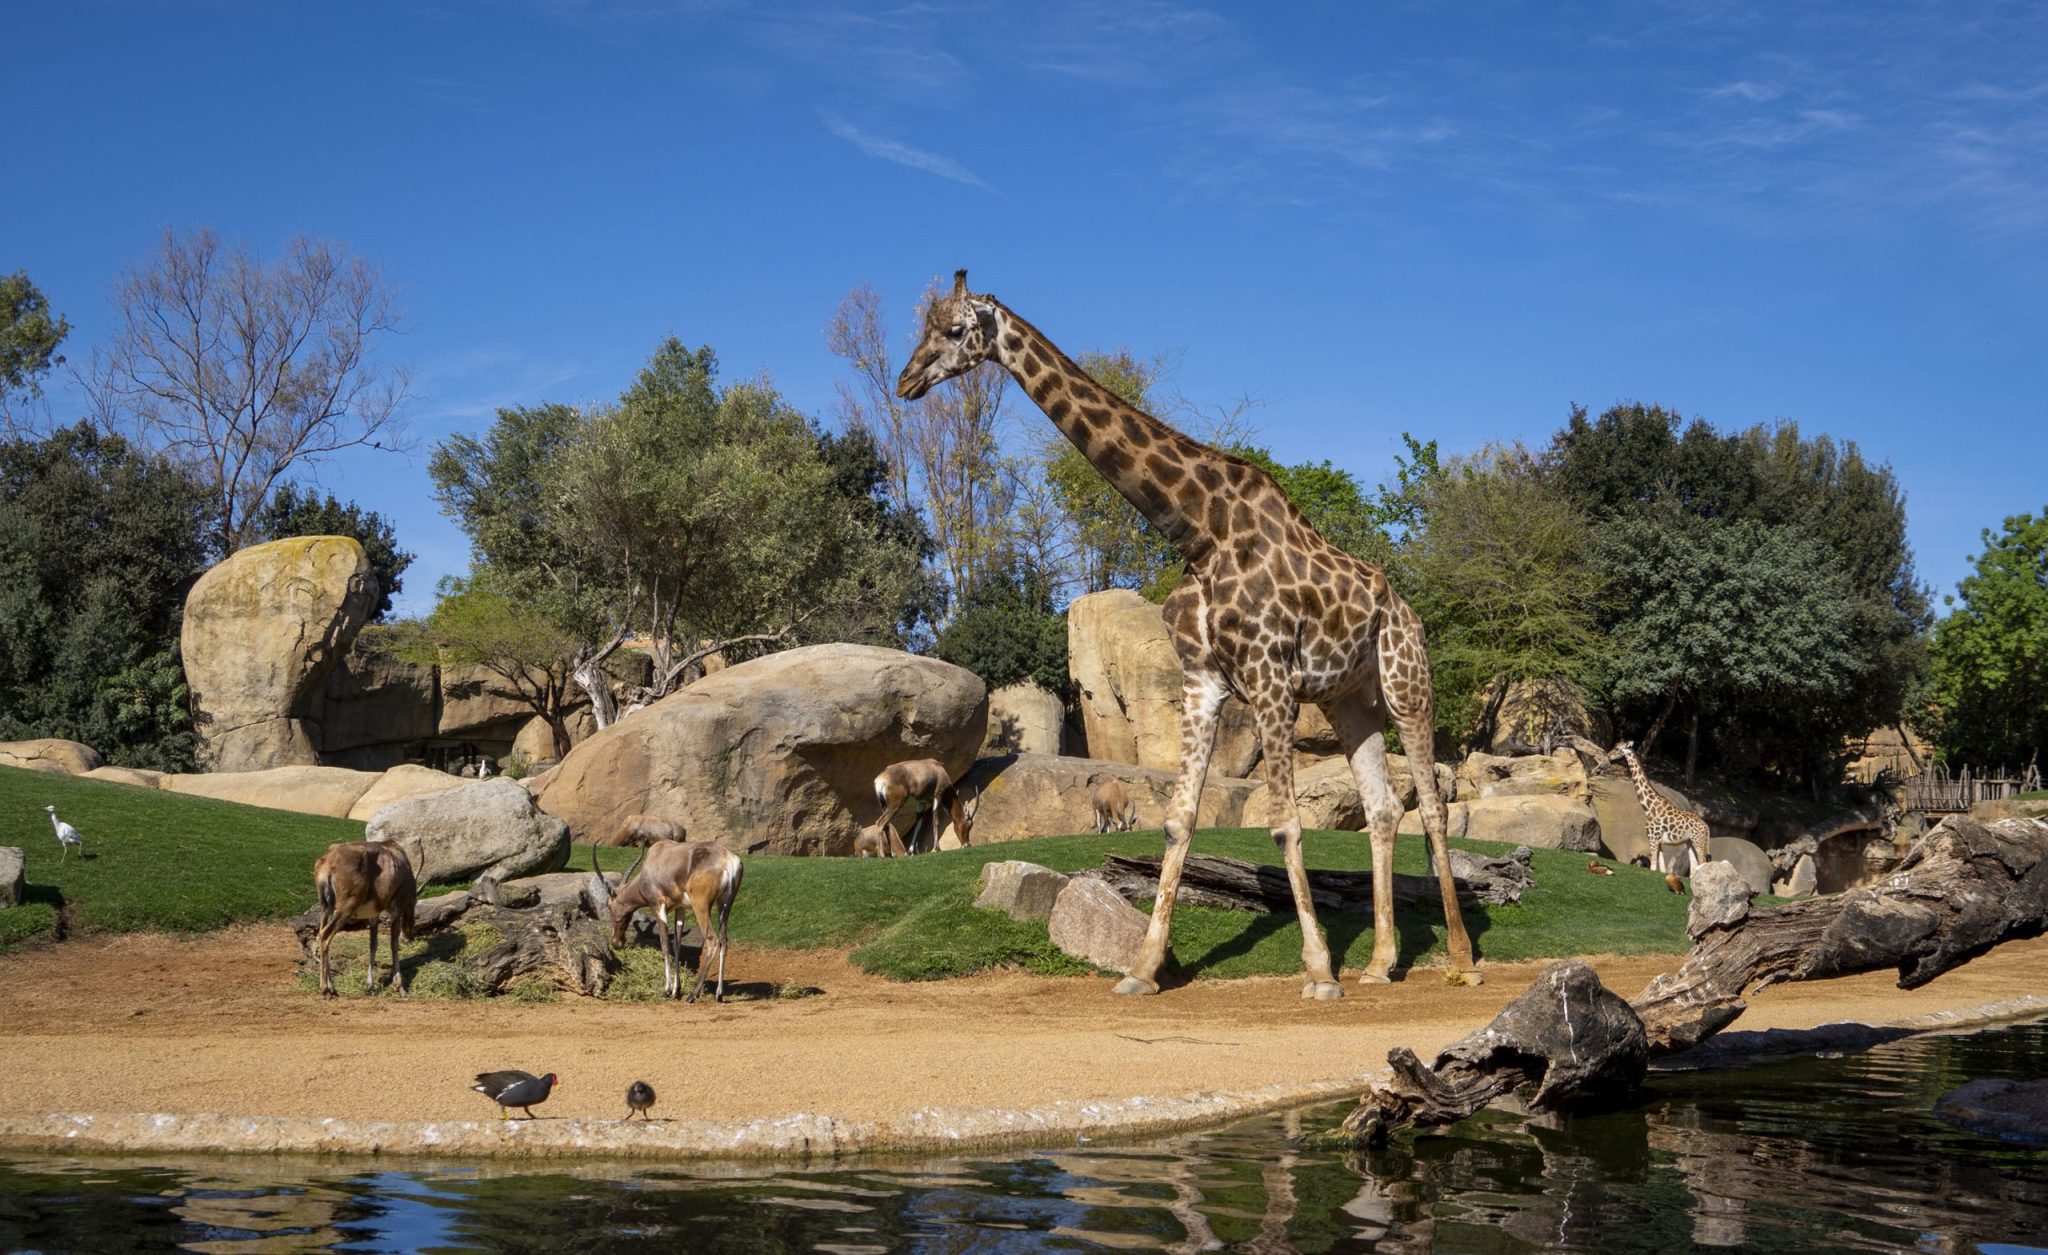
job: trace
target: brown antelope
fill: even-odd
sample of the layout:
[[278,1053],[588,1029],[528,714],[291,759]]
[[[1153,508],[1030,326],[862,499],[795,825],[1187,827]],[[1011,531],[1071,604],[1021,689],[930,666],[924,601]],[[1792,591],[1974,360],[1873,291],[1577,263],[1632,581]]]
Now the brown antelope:
[[[642,907],[654,907],[664,964],[664,996],[681,997],[680,909],[687,904],[704,939],[699,955],[696,984],[685,1000],[694,1003],[714,962],[718,968],[714,1000],[722,1002],[729,915],[743,876],[740,857],[714,842],[680,842],[663,840],[647,848],[641,860],[639,874],[614,893],[600,875],[597,880],[610,915],[614,948],[624,944],[627,925]],[[671,913],[677,914],[672,930]]]
[[895,842],[893,830],[878,823],[870,825],[860,830],[853,842],[852,857],[891,857],[893,853],[901,850],[900,842]]
[[1112,830],[1128,832],[1137,824],[1137,812],[1122,781],[1110,777],[1097,785],[1092,799],[1097,833],[1106,833]]
[[626,817],[609,843],[615,847],[647,847],[660,840],[682,841],[687,839],[682,825],[647,813],[634,813]]
[[353,920],[368,919],[369,941],[366,989],[374,991],[376,983],[375,961],[378,917],[387,912],[391,914],[390,941],[392,979],[401,994],[407,993],[398,953],[399,941],[412,939],[417,886],[413,869],[404,851],[392,843],[360,841],[334,844],[315,862],[314,871],[320,915],[316,936],[320,994],[335,997],[329,963],[329,947],[333,936]]
[[[874,778],[875,799],[885,808],[874,825],[884,831],[895,853],[915,853],[919,847],[918,826],[929,815],[929,849],[938,849],[938,809],[945,806],[962,846],[968,845],[977,800],[971,796],[963,803],[960,790],[940,761],[928,758],[892,764]],[[912,801],[914,810],[908,851],[896,837],[890,820],[904,801]]]

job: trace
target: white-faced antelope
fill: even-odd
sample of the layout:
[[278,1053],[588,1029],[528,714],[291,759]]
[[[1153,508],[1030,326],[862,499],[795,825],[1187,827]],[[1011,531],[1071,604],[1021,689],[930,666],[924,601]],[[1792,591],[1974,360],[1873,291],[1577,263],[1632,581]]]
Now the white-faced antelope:
[[375,961],[378,918],[387,912],[391,915],[390,942],[392,979],[401,994],[407,993],[399,957],[399,941],[412,938],[417,891],[415,874],[404,851],[392,843],[363,841],[333,844],[315,863],[314,872],[320,915],[316,936],[320,994],[335,997],[329,962],[329,947],[333,936],[353,920],[368,919],[369,936],[366,989],[374,991],[376,983]]
[[714,963],[717,969],[714,1001],[723,1000],[724,964],[731,907],[741,885],[743,871],[740,857],[714,842],[659,841],[646,849],[637,875],[615,892],[599,877],[612,925],[614,947],[624,945],[627,925],[642,907],[654,908],[664,963],[664,997],[681,997],[680,908],[688,905],[704,940],[699,954],[696,983],[685,1000],[695,1002]]
[[1137,825],[1137,811],[1122,780],[1110,778],[1098,783],[1093,796],[1093,808],[1097,834],[1113,831],[1129,832]]
[[875,799],[885,808],[874,824],[885,832],[895,852],[907,852],[895,837],[891,819],[905,801],[912,801],[915,807],[907,853],[915,853],[920,848],[919,825],[929,816],[926,834],[930,850],[938,849],[938,810],[946,807],[960,843],[968,846],[977,799],[971,795],[963,802],[960,788],[940,761],[928,758],[892,764],[874,778]]

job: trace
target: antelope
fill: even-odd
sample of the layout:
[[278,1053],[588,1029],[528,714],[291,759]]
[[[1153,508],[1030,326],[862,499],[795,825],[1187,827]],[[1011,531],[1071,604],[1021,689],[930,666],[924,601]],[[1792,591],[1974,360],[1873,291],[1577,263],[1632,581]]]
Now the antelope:
[[[971,796],[964,805],[959,789],[939,760],[927,758],[892,764],[875,777],[874,789],[877,802],[885,808],[874,825],[884,830],[894,851],[900,853],[915,853],[918,847],[918,827],[928,813],[930,817],[930,848],[936,850],[938,841],[937,811],[942,806],[948,809],[952,823],[962,845],[968,845],[977,799]],[[911,827],[911,840],[907,852],[895,835],[891,823],[892,816],[906,800],[913,801],[915,817]]]
[[634,813],[625,818],[609,844],[616,847],[645,847],[661,840],[682,841],[687,839],[682,825],[645,813]]
[[1113,777],[1100,782],[1094,791],[1093,806],[1097,834],[1106,833],[1112,830],[1128,832],[1137,824],[1137,812],[1122,781]]
[[378,918],[386,912],[391,914],[390,943],[392,980],[402,995],[407,992],[399,959],[399,941],[413,938],[417,885],[413,869],[404,851],[392,843],[362,841],[333,844],[315,863],[314,872],[320,915],[316,936],[320,993],[327,997],[337,996],[331,978],[328,950],[333,936],[353,920],[368,919],[369,939],[366,990],[374,991],[376,984],[375,958]]
[[893,831],[878,823],[863,828],[855,837],[852,849],[852,857],[891,857],[894,852],[901,850],[900,842],[895,842]]
[[[696,1001],[714,959],[718,968],[714,1001],[723,1002],[724,966],[730,912],[743,877],[740,857],[715,842],[684,842],[661,840],[648,847],[639,862],[639,874],[614,893],[600,873],[596,880],[603,904],[610,913],[613,947],[623,946],[627,927],[640,908],[654,907],[664,964],[664,997],[682,996],[680,907],[687,904],[704,939],[698,958],[696,984],[684,1001]],[[671,912],[679,913],[675,928],[671,930]],[[716,931],[711,918],[716,911]]]

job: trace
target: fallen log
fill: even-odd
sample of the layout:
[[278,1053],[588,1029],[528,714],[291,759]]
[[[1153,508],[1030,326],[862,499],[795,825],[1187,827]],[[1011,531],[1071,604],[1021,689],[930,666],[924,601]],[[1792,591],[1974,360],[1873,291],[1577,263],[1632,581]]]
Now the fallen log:
[[[1285,868],[1222,856],[1191,854],[1184,865],[1178,901],[1186,905],[1269,913],[1292,913],[1295,907]],[[1458,849],[1450,850],[1454,885],[1462,902],[1497,905],[1515,903],[1534,883],[1530,849],[1523,845],[1504,857],[1492,858]],[[1312,870],[1308,873],[1312,898],[1318,910],[1363,913],[1372,910],[1372,873]],[[1129,901],[1144,901],[1156,897],[1161,859],[1157,856],[1131,857],[1108,855],[1102,867],[1078,873],[1103,880]],[[1394,895],[1397,905],[1440,905],[1438,882],[1432,877],[1395,874]]]
[[1654,978],[1638,997],[1624,1004],[1581,962],[1556,963],[1488,1026],[1451,1045],[1426,1067],[1404,1046],[1389,1053],[1390,1076],[1369,1090],[1330,1141],[1379,1145],[1401,1128],[1453,1123],[1511,1091],[1530,1090],[1529,1105],[1541,1109],[1560,1105],[1575,1093],[1624,1095],[1638,1084],[1649,1061],[1689,1049],[1738,1018],[1751,994],[1774,984],[1897,968],[1900,988],[1913,989],[2001,943],[2048,932],[2048,821],[2006,820],[1985,824],[1955,815],[1928,832],[1882,884],[1752,914],[1747,889],[1730,864],[1713,861],[1696,870],[1688,931],[1696,943],[1677,970]]

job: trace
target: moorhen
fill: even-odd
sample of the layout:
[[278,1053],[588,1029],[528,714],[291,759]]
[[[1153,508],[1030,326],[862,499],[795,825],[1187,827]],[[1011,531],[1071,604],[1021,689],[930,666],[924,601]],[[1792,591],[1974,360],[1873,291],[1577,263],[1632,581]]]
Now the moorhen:
[[645,1119],[652,1119],[647,1113],[656,1100],[655,1090],[643,1081],[635,1081],[626,1090],[626,1100],[629,1108],[628,1121],[632,1118],[633,1113],[637,1112]]
[[540,1077],[518,1070],[504,1070],[477,1074],[476,1083],[470,1088],[491,1098],[500,1105],[504,1118],[510,1119],[509,1109],[516,1106],[524,1111],[529,1119],[534,1118],[529,1106],[545,1101],[559,1082],[556,1074],[550,1073]]

